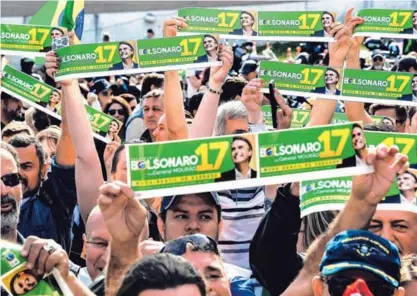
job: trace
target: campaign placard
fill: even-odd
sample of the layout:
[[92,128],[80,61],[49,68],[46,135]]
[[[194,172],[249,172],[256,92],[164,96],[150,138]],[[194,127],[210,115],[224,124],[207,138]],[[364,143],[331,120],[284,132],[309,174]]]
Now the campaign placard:
[[356,27],[355,30],[354,35],[359,36],[375,36],[381,38],[385,37],[392,38],[413,39],[417,39],[417,10],[378,9],[363,9],[358,12],[357,16],[364,18],[364,23]]
[[[41,111],[61,121],[60,108],[60,103],[55,104],[55,108],[51,108],[50,102],[53,100],[61,100],[61,92],[54,88],[6,64],[2,72],[1,83],[1,90],[16,98],[21,100]],[[85,104],[85,106],[92,129],[95,134],[95,137],[107,143],[114,139],[114,135],[118,133],[123,125],[121,122],[110,116]]]
[[200,8],[185,8],[178,10],[178,16],[183,18],[187,21],[188,28],[180,30],[180,33],[218,33],[222,38],[235,39],[252,39],[250,40],[258,39],[258,15],[256,11],[225,10]]
[[[292,108],[291,128],[301,128],[306,126],[310,120],[311,110],[305,110]],[[272,119],[271,106],[269,105],[262,105],[262,111],[264,116],[265,124],[269,129],[273,129]],[[335,124],[348,123],[350,122],[346,114],[347,113],[341,113],[335,112],[332,119],[331,124]],[[378,116],[372,116],[371,117],[374,123],[379,123],[388,117]],[[392,122],[392,119],[387,119],[389,120]]]
[[357,166],[354,158],[354,150],[351,143],[351,135],[354,124],[326,126],[291,130],[291,134],[287,131],[277,131],[265,133],[236,135],[202,139],[177,141],[157,143],[132,144],[127,146],[128,182],[130,186],[144,198],[176,194],[192,193],[213,190],[213,184],[216,190],[243,188],[273,184],[305,179],[341,176],[369,173],[373,169],[365,165]]
[[398,72],[376,71],[349,69],[345,69],[343,75],[342,97],[347,100],[354,101],[370,102],[393,105],[417,106],[417,102],[413,100],[413,79],[417,79],[417,74],[414,74],[406,72]]
[[72,78],[83,78],[110,75],[117,75],[152,72],[156,71],[177,70],[191,68],[202,68],[214,66],[218,66],[222,64],[218,57],[218,36],[214,35],[198,35],[196,36],[186,36],[166,38],[159,38],[143,40],[100,43],[96,44],[87,44],[75,45],[58,49],[56,52],[61,61],[55,76],[56,81]]
[[[340,88],[342,77],[341,69],[337,69],[329,67],[296,64],[268,61],[261,61],[260,68],[259,77],[266,81],[275,80],[275,86],[283,94],[301,96],[311,96],[323,98],[329,98],[338,99],[340,92]],[[266,87],[263,91],[267,92],[269,91]]]
[[334,40],[329,34],[332,25],[335,21],[335,14],[333,13],[322,11],[281,11],[277,12],[259,11],[258,15],[259,19],[259,36],[268,37],[268,40],[279,40],[302,41],[311,41],[330,42]]
[[21,254],[22,246],[2,240],[0,243],[1,285],[1,292],[11,296],[18,295],[30,295],[34,296],[47,295],[62,296],[73,295],[69,288],[61,276],[58,270],[54,268],[51,274],[40,276],[32,270],[26,268],[26,259]]
[[[417,212],[417,197],[416,193],[417,187],[417,135],[409,134],[392,133],[365,131],[366,140],[362,140],[357,136],[358,145],[365,146],[374,148],[381,143],[387,146],[397,145],[401,153],[408,155],[410,164],[410,169],[405,173],[397,176],[386,196],[378,206],[378,209],[385,210],[401,210]],[[302,216],[315,212],[329,210],[342,210],[350,195],[352,184],[352,177],[345,177],[343,178],[334,178],[301,182],[300,188],[301,200],[301,208]]]
[[3,55],[15,55],[19,56],[42,57],[46,55],[46,54],[51,48],[52,37],[57,35],[61,36],[64,35],[63,29],[44,26],[32,25],[2,24],[1,25],[1,32],[0,53]]

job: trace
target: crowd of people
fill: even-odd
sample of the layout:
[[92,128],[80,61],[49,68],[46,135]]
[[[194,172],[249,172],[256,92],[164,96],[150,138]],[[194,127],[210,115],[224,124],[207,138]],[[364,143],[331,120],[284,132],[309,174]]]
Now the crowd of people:
[[[3,92],[1,98],[1,239],[23,245],[21,255],[27,259],[26,268],[38,278],[56,268],[74,295],[217,295],[221,296],[262,295],[398,295],[417,295],[417,215],[415,211],[381,210],[377,208],[398,176],[409,172],[408,157],[399,152],[398,147],[381,145],[368,153],[363,161],[375,168],[373,173],[354,177],[351,195],[343,210],[319,212],[300,218],[300,188],[299,182],[219,191],[214,183],[210,192],[139,199],[127,183],[126,144],[170,141],[267,131],[261,106],[271,103],[260,90],[267,84],[256,76],[260,60],[278,60],[269,42],[259,55],[254,41],[242,46],[230,46],[226,43],[210,44],[216,47],[217,57],[223,64],[199,71],[193,70],[54,81],[54,74],[60,62],[53,50],[47,53],[44,66],[36,66],[29,58],[22,59],[20,70],[57,88],[46,107],[50,110],[61,109],[62,121],[57,120]],[[330,124],[335,111],[345,111],[349,121],[362,121],[366,130],[417,133],[417,113],[415,108],[333,100],[285,97],[276,89],[273,97],[280,107],[277,113],[277,130],[290,129],[292,107],[311,108],[310,126]],[[352,36],[354,28],[365,21],[348,10],[344,23],[333,22],[325,33],[337,39],[320,50],[320,64],[335,68],[361,69],[360,51],[365,38]],[[106,135],[107,144],[94,138],[84,103],[115,118],[111,133]],[[416,52],[399,58],[391,71],[417,72]],[[163,37],[175,37],[179,28],[188,26],[181,17],[164,21]],[[25,279],[16,282],[15,295],[23,295],[36,287],[36,282]],[[233,178],[248,179],[257,174],[245,162],[245,174],[233,170],[221,176],[225,180],[233,174]],[[372,55],[372,70],[385,70],[384,53],[376,50]],[[290,47],[287,53],[286,62],[311,63],[309,56],[301,58],[302,47],[294,58]],[[253,150],[245,138],[235,136],[236,147],[249,155]],[[380,115],[390,119],[374,125],[370,115]],[[417,101],[417,76],[413,76],[413,98]]]

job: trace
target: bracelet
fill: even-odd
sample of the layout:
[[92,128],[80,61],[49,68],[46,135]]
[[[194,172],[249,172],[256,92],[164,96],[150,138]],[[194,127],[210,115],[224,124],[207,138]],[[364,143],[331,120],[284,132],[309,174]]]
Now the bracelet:
[[221,90],[219,91],[211,88],[207,82],[206,86],[208,91],[214,94],[220,95],[223,91]]

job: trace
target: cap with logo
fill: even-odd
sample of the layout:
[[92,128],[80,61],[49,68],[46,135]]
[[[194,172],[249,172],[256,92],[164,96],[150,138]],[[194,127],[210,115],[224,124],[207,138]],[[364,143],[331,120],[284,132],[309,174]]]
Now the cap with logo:
[[374,274],[396,288],[399,286],[400,276],[400,258],[398,250],[396,246],[387,240],[368,231],[360,230],[348,230],[338,234],[327,244],[325,253],[320,264],[320,271],[323,276],[329,276],[334,275],[342,271],[352,269],[358,269],[370,272]]

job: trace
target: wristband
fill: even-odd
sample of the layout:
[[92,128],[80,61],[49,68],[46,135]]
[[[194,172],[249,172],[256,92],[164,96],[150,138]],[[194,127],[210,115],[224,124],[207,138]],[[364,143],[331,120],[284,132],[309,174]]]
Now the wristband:
[[207,82],[206,86],[208,91],[214,94],[220,95],[223,91],[221,90],[219,91],[211,88]]

